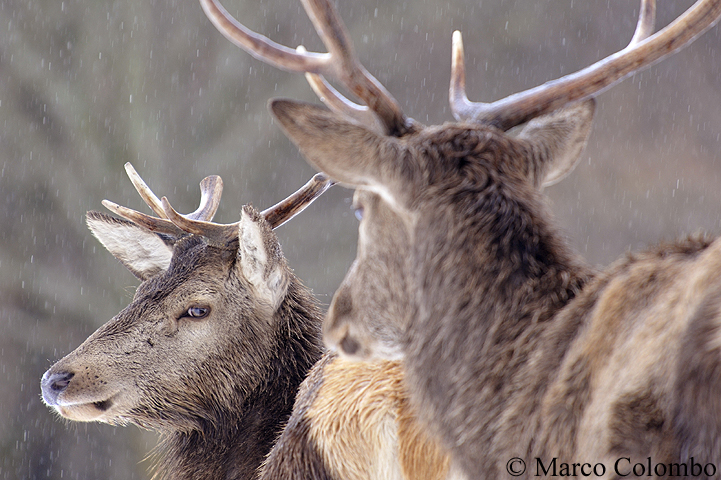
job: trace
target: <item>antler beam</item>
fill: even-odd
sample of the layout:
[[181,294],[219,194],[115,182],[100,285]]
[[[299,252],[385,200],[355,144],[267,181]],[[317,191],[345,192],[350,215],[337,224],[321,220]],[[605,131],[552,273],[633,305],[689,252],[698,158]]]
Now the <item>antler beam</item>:
[[449,94],[451,107],[457,119],[490,124],[506,130],[538,116],[555,110],[570,102],[582,100],[597,95],[620,80],[651,65],[691,43],[693,39],[714,25],[721,16],[721,0],[699,0],[680,17],[663,29],[651,36],[655,15],[655,0],[642,0],[636,31],[629,45],[624,49],[580,71],[491,103],[470,102],[465,95],[465,78],[462,42],[460,32],[454,32],[451,80]]
[[355,53],[346,28],[332,3],[328,0],[301,0],[305,9],[329,53],[306,52],[304,48],[295,50],[279,44],[262,35],[253,32],[233,18],[216,0],[200,0],[201,6],[210,20],[226,38],[258,59],[282,69],[297,72],[303,72],[335,79],[342,83],[347,89],[361,99],[376,116],[384,127],[384,133],[395,136],[403,136],[412,126],[412,121],[405,116],[397,102],[379,81],[371,75],[360,62]]
[[[174,210],[166,197],[158,198],[137,173],[129,162],[125,166],[128,176],[141,197],[158,217],[154,217],[128,208],[107,200],[103,200],[103,205],[114,213],[152,231],[178,236],[189,234],[202,235],[217,242],[226,243],[237,237],[239,221],[228,225],[211,222],[219,205],[223,185],[220,176],[207,176],[201,183],[201,199],[199,208],[191,214],[183,215]],[[301,212],[335,183],[324,174],[319,173],[297,191],[282,201],[261,213],[274,230]]]

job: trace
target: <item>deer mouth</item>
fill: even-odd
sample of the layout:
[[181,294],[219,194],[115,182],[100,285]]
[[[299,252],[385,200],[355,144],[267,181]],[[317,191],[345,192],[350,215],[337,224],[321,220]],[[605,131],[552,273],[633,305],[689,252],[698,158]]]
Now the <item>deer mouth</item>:
[[70,420],[87,422],[96,421],[111,423],[117,416],[111,413],[112,408],[115,404],[114,400],[115,394],[109,398],[101,401],[79,402],[74,402],[60,401],[53,405],[54,409],[62,416]]
[[86,374],[77,375],[73,370],[67,370],[55,366],[43,375],[41,382],[42,397],[44,402],[63,417],[71,420],[88,422],[92,421],[111,422],[117,417],[118,401],[122,391],[116,387],[110,388],[105,381],[99,380],[97,375],[92,381],[92,375]]

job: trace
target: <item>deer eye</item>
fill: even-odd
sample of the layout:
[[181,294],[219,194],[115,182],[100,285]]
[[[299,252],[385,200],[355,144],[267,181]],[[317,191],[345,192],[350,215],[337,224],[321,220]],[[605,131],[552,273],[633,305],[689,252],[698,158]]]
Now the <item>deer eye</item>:
[[355,217],[359,220],[357,221],[361,221],[363,217],[364,210],[362,206],[356,206],[358,207],[354,207],[354,211]]
[[202,306],[190,306],[184,316],[196,319],[200,319],[204,318],[208,316],[210,312],[210,307]]

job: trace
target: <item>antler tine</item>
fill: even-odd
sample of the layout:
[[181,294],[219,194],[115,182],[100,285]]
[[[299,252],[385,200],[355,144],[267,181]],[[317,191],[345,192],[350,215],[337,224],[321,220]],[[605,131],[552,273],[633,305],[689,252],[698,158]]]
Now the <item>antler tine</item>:
[[281,69],[297,72],[311,72],[321,74],[331,73],[332,65],[330,61],[331,54],[325,53],[305,52],[301,54],[292,49],[277,43],[262,35],[255,33],[240,23],[234,18],[216,0],[199,0],[205,13],[220,33],[237,46],[241,48],[257,59]]
[[200,184],[201,192],[201,199],[200,204],[197,210],[189,214],[184,216],[194,220],[211,221],[215,214],[219,206],[223,188],[222,178],[214,174],[203,179]]
[[385,133],[399,137],[412,129],[412,122],[405,117],[396,101],[390,94],[363,66],[356,57],[346,28],[330,0],[302,0],[305,9],[329,53],[301,52],[292,50],[250,30],[238,22],[215,0],[200,0],[201,6],[210,20],[223,35],[232,42],[260,60],[285,70],[316,74],[339,80],[351,92],[356,95],[377,115],[384,127]]
[[103,200],[102,203],[108,210],[136,224],[155,232],[169,234],[175,236],[181,236],[187,234],[167,219],[155,217],[136,211],[107,200]]
[[130,162],[126,162],[124,166],[127,174],[131,182],[143,200],[151,209],[157,215],[161,218],[168,219],[164,212],[160,201],[139,175]]
[[638,22],[633,36],[627,48],[631,47],[647,38],[653,34],[655,28],[656,6],[655,0],[642,0],[641,3]]
[[328,189],[337,183],[322,173],[318,173],[311,178],[305,185],[284,200],[265,210],[261,213],[274,230],[304,210]]
[[451,76],[449,91],[449,103],[453,114],[457,121],[467,120],[473,117],[474,106],[479,104],[469,101],[466,94],[465,85],[465,73],[464,54],[461,31],[455,30],[452,36],[452,53]]
[[[201,200],[198,209],[194,212],[185,216],[193,219],[211,221],[219,206],[223,185],[222,180],[219,176],[213,175],[203,179],[200,184],[201,192]],[[169,219],[163,209],[160,199],[156,196],[139,175],[130,162],[125,163],[125,169],[131,182],[141,197],[150,208],[155,213],[162,219]]]
[[[462,103],[457,107],[452,106],[454,113],[457,109],[462,115],[461,119],[490,124],[506,130],[575,101],[579,101],[597,95],[625,77],[652,65],[664,57],[686,46],[696,37],[714,25],[721,16],[721,0],[699,0],[682,15],[673,22],[652,36],[645,38],[650,32],[649,5],[655,12],[655,5],[643,0],[636,33],[628,47],[580,71],[546,83],[537,87],[510,96],[490,104],[469,102],[470,107],[465,108]],[[451,73],[458,86],[458,73]],[[460,94],[456,93],[454,98],[459,98]]]
[[[310,73],[305,73],[305,77],[314,92],[324,104],[337,113],[360,124],[370,127],[379,132],[384,132],[383,127],[379,122],[376,116],[371,112],[367,106],[357,104],[349,100],[328,83],[322,75]],[[308,52],[303,45],[296,47],[296,52],[303,53]]]
[[349,119],[380,133],[385,133],[384,128],[380,123],[377,117],[365,106],[354,103],[349,100],[341,94],[326,81],[324,77],[314,74],[306,73],[305,77],[314,92],[324,104],[337,113]]
[[[139,175],[130,162],[125,164],[125,169],[132,183],[145,202],[159,218],[154,217],[128,208],[107,200],[103,200],[102,204],[112,212],[152,231],[179,236],[190,232],[183,230],[181,226],[171,220],[165,210],[162,201],[156,196]],[[212,175],[203,179],[200,184],[201,192],[201,200],[198,209],[194,212],[185,216],[190,220],[211,221],[218,208],[223,187],[222,180],[219,176]]]

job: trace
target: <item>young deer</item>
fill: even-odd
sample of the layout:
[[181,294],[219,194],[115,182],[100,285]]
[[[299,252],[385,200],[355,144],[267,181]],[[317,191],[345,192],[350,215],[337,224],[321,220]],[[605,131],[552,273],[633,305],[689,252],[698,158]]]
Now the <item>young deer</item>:
[[[108,250],[142,281],[131,304],[45,373],[42,380],[43,400],[63,417],[78,421],[97,421],[119,425],[131,423],[161,432],[163,440],[157,454],[156,476],[177,479],[257,478],[259,468],[288,422],[266,463],[260,478],[320,478],[368,479],[376,477],[440,480],[448,477],[448,456],[416,425],[402,385],[403,374],[397,362],[382,361],[359,365],[322,353],[320,337],[321,314],[315,299],[289,269],[273,229],[303,209],[331,184],[320,174],[290,198],[261,213],[246,205],[237,224],[221,225],[210,222],[219,204],[222,185],[220,177],[208,177],[201,183],[202,201],[197,211],[184,217],[175,212],[165,198],[158,200],[128,163],[127,171],[139,193],[160,218],[145,215],[106,201],[105,206],[128,220],[120,220],[94,211],[87,214],[89,228]],[[292,413],[296,393],[310,370]]]
[[[472,103],[465,96],[461,36],[454,33],[450,100],[457,122],[427,128],[405,117],[396,102],[358,62],[342,22],[328,0],[304,0],[304,5],[330,53],[314,54],[283,48],[237,24],[212,0],[200,0],[209,16],[226,36],[264,61],[306,74],[332,110],[288,100],[273,100],[269,106],[282,127],[310,163],[356,191],[355,206],[361,219],[357,258],[335,296],[324,324],[325,342],[353,357],[404,357],[411,396],[423,421],[439,434],[468,478],[496,478],[507,475],[628,475],[638,461],[649,475],[714,475],[721,451],[721,242],[695,237],[625,257],[599,274],[572,252],[550,218],[540,189],[563,178],[575,165],[589,134],[595,94],[684,46],[714,24],[721,15],[721,0],[700,0],[672,24],[653,35],[655,2],[643,0],[636,33],[627,48],[577,73],[490,104]],[[328,86],[322,76],[334,77],[368,106],[356,106]],[[505,131],[528,121],[517,137]]]

